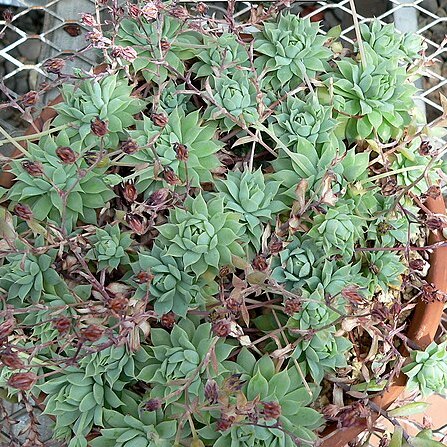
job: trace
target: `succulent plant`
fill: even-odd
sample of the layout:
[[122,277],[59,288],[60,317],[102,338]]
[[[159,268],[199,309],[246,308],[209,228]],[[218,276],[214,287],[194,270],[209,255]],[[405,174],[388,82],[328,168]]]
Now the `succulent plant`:
[[259,73],[266,72],[266,81],[277,91],[281,91],[287,87],[291,89],[295,88],[307,77],[312,78],[319,72],[324,72],[328,67],[327,62],[332,54],[331,50],[324,45],[328,38],[320,34],[318,23],[312,23],[308,17],[304,19],[292,14],[281,14],[277,23],[265,23],[261,32],[256,37],[254,41],[254,49],[260,56],[255,59],[255,66]]
[[[235,347],[225,342],[223,338],[216,339],[212,336],[210,323],[199,324],[193,316],[186,319],[182,319],[175,325],[170,333],[163,329],[151,328],[151,335],[152,345],[149,349],[149,358],[138,376],[139,380],[151,384],[150,399],[164,399],[164,403],[168,405],[179,400],[184,400],[186,391],[190,399],[204,396],[204,383],[207,378],[214,378],[226,371],[225,361]],[[217,371],[209,364],[211,349],[216,357],[218,367]],[[187,379],[190,385],[185,392],[180,388],[183,379]]]
[[309,374],[317,384],[321,383],[326,373],[333,372],[338,368],[342,368],[347,366],[347,361],[345,354],[351,349],[352,345],[350,341],[344,337],[335,335],[336,331],[335,326],[318,331],[311,337],[305,338],[297,344],[292,356],[301,364],[304,374]]
[[316,215],[314,219],[314,225],[308,233],[310,237],[314,238],[316,244],[325,251],[326,255],[339,255],[346,260],[350,260],[354,252],[354,246],[356,242],[363,238],[363,234],[362,227],[366,226],[363,219],[352,213],[352,201],[339,202],[336,206],[328,208],[327,213]]
[[[25,204],[30,206],[34,218],[38,220],[47,220],[63,226],[70,232],[78,219],[85,223],[96,224],[96,210],[102,208],[115,195],[109,186],[111,177],[105,174],[107,168],[101,167],[89,168],[83,156],[82,145],[80,141],[71,143],[66,133],[61,132],[56,138],[48,137],[43,137],[38,144],[28,143],[28,149],[31,157],[24,164],[17,160],[13,162],[12,172],[16,175],[16,181],[9,192],[8,197],[12,202]],[[69,145],[78,158],[77,163],[64,163],[57,155],[57,149]],[[31,175],[26,168],[29,163],[39,163],[44,173],[38,177]]]
[[244,124],[249,126],[259,119],[259,114],[257,108],[257,90],[251,78],[250,72],[246,70],[240,70],[230,74],[223,74],[213,78],[213,83],[212,87],[214,93],[213,102],[209,104],[204,114],[204,118],[208,120],[220,120],[223,127],[227,130],[233,129],[236,125],[235,120],[240,121]]
[[[410,123],[410,116],[409,112],[414,106],[412,96],[416,90],[415,86],[406,82],[407,76],[405,68],[400,66],[393,60],[378,60],[374,63],[362,65],[352,60],[344,59],[337,62],[337,70],[324,76],[326,83],[334,92],[334,107],[336,111],[343,111],[342,115],[338,117],[338,121],[346,121],[345,135],[348,140],[362,140],[372,138],[376,132],[381,141],[388,142],[390,138],[399,138],[404,127]],[[376,59],[379,57],[370,51],[368,54]]]
[[[149,359],[144,348],[130,355],[124,345],[110,347],[84,357],[79,362],[79,367],[67,366],[62,373],[48,380],[38,388],[47,395],[45,399],[45,414],[55,416],[55,438],[59,437],[63,434],[67,435],[66,427],[70,426],[75,436],[75,441],[83,440],[90,431],[93,425],[104,426],[104,412],[106,408],[115,409],[124,404],[119,396],[125,385],[135,379],[144,363]],[[72,439],[73,445],[77,445]]]
[[[316,439],[312,430],[322,425],[322,416],[315,410],[307,406],[313,402],[319,391],[318,387],[310,384],[310,392],[304,387],[300,374],[293,364],[278,372],[274,363],[269,356],[265,355],[257,361],[247,348],[242,348],[236,360],[242,374],[241,380],[246,380],[241,392],[245,399],[239,397],[238,402],[250,401],[257,399],[262,402],[269,402],[279,404],[281,414],[277,420],[264,419],[261,414],[258,420],[258,425],[247,423],[238,424],[237,420],[231,428],[219,433],[213,424],[209,427],[198,431],[202,439],[216,439],[214,447],[223,447],[228,445],[245,447],[266,446],[291,447],[296,445],[291,435],[309,442]],[[279,428],[283,427],[285,431]],[[278,428],[277,421],[280,425]]]
[[273,120],[274,124],[273,128],[277,137],[288,146],[295,144],[301,139],[305,139],[314,145],[321,143],[329,143],[334,136],[334,130],[337,124],[336,120],[332,119],[332,111],[331,107],[319,104],[318,96],[312,93],[302,98],[296,96],[288,95],[286,99],[277,107],[273,116]]
[[363,39],[364,45],[370,47],[379,57],[387,59],[396,59],[409,62],[420,57],[419,53],[421,49],[423,38],[419,35],[411,33],[398,33],[395,28],[394,24],[382,24],[377,18],[368,24],[364,23],[360,25],[361,34]]
[[[27,302],[31,304],[39,303],[43,294],[48,293],[56,294],[65,292],[65,284],[55,269],[53,264],[56,258],[57,250],[53,249],[40,254],[34,253],[20,241],[16,241],[16,245],[18,252],[6,256],[6,260],[0,268],[0,288],[7,292],[9,302],[18,298],[22,302]],[[43,238],[39,238],[34,245],[36,249],[42,246],[44,242]],[[22,249],[26,253],[20,253]]]
[[241,216],[241,221],[246,224],[247,237],[255,252],[260,251],[263,228],[263,224],[272,222],[275,215],[285,208],[282,202],[275,199],[280,183],[281,182],[270,181],[266,183],[261,168],[253,172],[248,170],[240,171],[229,171],[225,180],[220,180],[216,181],[216,188],[221,194],[224,200],[225,207],[229,210],[239,213]]
[[424,397],[436,393],[447,397],[447,340],[439,344],[433,342],[423,351],[412,351],[410,355],[412,362],[402,368],[402,370],[408,378],[407,387],[408,391],[419,390]]
[[[154,124],[148,117],[144,117],[142,121],[138,121],[136,130],[129,132],[140,148],[137,152],[124,158],[122,162],[132,166],[140,167],[133,176],[137,176],[136,186],[140,192],[144,192],[146,196],[165,185],[167,181],[162,178],[164,169],[168,169],[177,177],[180,184],[185,184],[189,182],[191,187],[199,187],[202,182],[213,182],[212,170],[221,165],[215,153],[221,148],[221,143],[213,137],[217,127],[212,124],[201,124],[199,112],[193,112],[185,116],[185,111],[176,108],[168,117],[168,124],[162,129]],[[179,144],[186,149],[187,153],[183,160],[179,160],[178,149]]]
[[56,126],[70,124],[71,128],[66,129],[67,135],[73,140],[79,139],[83,143],[82,147],[99,145],[99,138],[92,132],[91,123],[98,119],[104,121],[106,134],[104,142],[104,148],[115,148],[119,141],[119,135],[135,123],[134,115],[143,110],[146,102],[132,95],[133,87],[129,85],[127,80],[116,75],[108,75],[100,79],[86,79],[77,86],[70,84],[64,84],[61,91],[64,101],[52,107],[59,113],[52,124]]
[[369,279],[370,291],[374,292],[378,288],[386,292],[390,287],[394,288],[398,288],[401,286],[402,280],[401,276],[407,269],[401,256],[393,252],[387,251],[378,251],[376,252],[369,252],[365,254],[366,262],[366,267],[364,271],[365,276]]
[[165,420],[161,411],[146,411],[137,405],[137,401],[141,398],[136,394],[127,392],[122,399],[126,409],[125,414],[119,412],[114,410],[105,409],[103,417],[105,428],[101,430],[101,435],[90,441],[90,447],[123,447],[127,446],[156,447],[169,447],[173,445],[173,440],[177,432],[177,421],[173,420]]
[[[168,255],[166,249],[161,249],[158,245],[154,245],[150,253],[140,252],[138,255],[138,261],[132,264],[132,268],[134,275],[131,279],[131,284],[137,286],[135,298],[140,299],[148,295],[149,299],[154,301],[154,310],[159,315],[166,314],[171,311],[180,316],[185,317],[188,310],[204,306],[218,290],[217,283],[211,282],[208,284],[198,280],[190,274],[185,272],[183,266],[182,259]],[[151,281],[144,280],[145,276],[151,276]]]
[[107,225],[103,228],[97,228],[95,234],[88,238],[92,247],[86,254],[86,259],[90,259],[98,261],[98,270],[112,270],[117,269],[120,264],[129,264],[129,257],[126,251],[130,246],[132,242],[132,240],[129,233],[122,232],[118,224],[114,225]]
[[163,111],[169,115],[176,109],[184,110],[185,114],[193,111],[194,107],[189,101],[190,97],[186,94],[178,93],[188,89],[184,83],[178,85],[171,83],[161,85],[156,93],[160,95],[159,106]]
[[185,202],[185,209],[176,208],[170,213],[169,223],[159,226],[158,229],[163,239],[163,243],[168,246],[167,254],[176,258],[181,258],[186,272],[191,271],[197,276],[201,276],[207,271],[217,274],[219,268],[228,265],[232,265],[232,255],[244,257],[244,250],[239,242],[242,238],[244,229],[239,220],[239,215],[224,208],[223,197],[217,196],[206,202],[201,194],[194,199],[189,195]]
[[[163,15],[157,21],[150,22],[143,18],[138,21],[127,19],[121,20],[114,43],[123,47],[129,46],[136,49],[138,56],[130,65],[136,73],[140,72],[148,82],[152,81],[160,85],[167,79],[172,70],[177,74],[183,75],[185,71],[184,61],[193,58],[197,51],[194,47],[201,44],[198,32],[183,29],[182,22],[176,18]],[[158,63],[164,61],[166,65]]]
[[238,40],[234,34],[225,33],[217,37],[203,35],[203,49],[195,54],[199,60],[192,65],[191,70],[195,73],[197,77],[204,77],[217,74],[224,73],[228,74],[230,72],[234,73],[240,66],[245,67],[249,66],[248,61],[248,52]]

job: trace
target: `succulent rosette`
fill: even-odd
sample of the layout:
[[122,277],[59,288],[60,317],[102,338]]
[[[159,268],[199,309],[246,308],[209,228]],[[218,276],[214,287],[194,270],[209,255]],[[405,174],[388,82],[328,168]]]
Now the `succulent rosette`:
[[219,268],[225,266],[232,265],[232,255],[244,257],[244,250],[241,244],[244,228],[237,213],[225,209],[222,196],[217,196],[208,202],[200,195],[195,198],[188,197],[185,202],[185,209],[175,208],[170,214],[169,222],[157,228],[163,238],[162,242],[168,246],[167,254],[176,258],[181,258],[185,271],[192,272],[199,277],[208,271],[212,274],[217,274]]
[[290,14],[281,14],[277,23],[265,23],[261,32],[257,34],[254,43],[254,49],[259,55],[255,61],[255,66],[259,73],[266,72],[266,82],[270,84],[273,89],[281,91],[287,86],[293,89],[303,81],[305,77],[312,78],[319,72],[324,72],[328,67],[327,61],[331,58],[332,52],[325,44],[327,37],[321,34],[317,23],[311,22],[309,18],[303,18]]
[[407,386],[410,391],[419,390],[424,397],[436,393],[445,396],[447,395],[447,342],[445,341],[439,344],[433,342],[423,351],[412,351],[410,355],[412,362],[402,368],[402,370],[408,378],[408,382]]

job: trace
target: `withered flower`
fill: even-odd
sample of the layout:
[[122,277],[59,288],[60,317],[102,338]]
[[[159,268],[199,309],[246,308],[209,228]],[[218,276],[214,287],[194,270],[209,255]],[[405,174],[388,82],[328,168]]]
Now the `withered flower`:
[[140,271],[136,276],[136,280],[141,284],[149,283],[154,279],[154,275],[150,272],[146,271]]
[[188,10],[184,7],[180,6],[176,6],[172,8],[171,8],[169,12],[170,15],[180,20],[182,20],[186,21],[190,16]]
[[158,15],[159,11],[159,6],[157,1],[148,1],[141,9],[141,13],[144,17],[146,20],[151,21],[156,19]]
[[93,324],[91,325],[90,325],[85,328],[81,329],[80,333],[83,338],[88,341],[94,342],[98,340],[102,337],[104,333],[104,329],[97,325]]
[[429,198],[436,199],[441,195],[441,189],[440,187],[436,185],[431,185],[433,186],[430,186],[425,194],[423,194],[423,199]]
[[117,46],[113,48],[111,53],[112,57],[117,58],[121,58],[131,63],[136,59],[138,55],[136,51],[136,50],[129,46],[125,47]]
[[112,298],[109,303],[109,308],[114,312],[117,314],[121,314],[126,311],[126,310],[128,306],[128,299],[123,296],[119,296]]
[[164,127],[168,124],[169,120],[167,116],[161,113],[155,113],[151,114],[151,119],[154,124],[160,127]]
[[33,214],[30,208],[26,205],[21,204],[17,204],[14,208],[14,211],[16,215],[20,218],[24,220],[31,220],[33,215]]
[[168,312],[170,313],[163,314],[160,321],[161,325],[167,329],[172,329],[174,326],[176,322],[175,315],[173,312]]
[[409,265],[410,269],[417,271],[421,271],[424,269],[425,265],[426,264],[424,260],[420,258],[416,259],[415,259],[409,262]]
[[141,216],[134,214],[128,213],[130,214],[126,214],[125,219],[130,228],[136,233],[136,234],[141,235],[145,234],[148,229],[147,220],[142,216]]
[[19,357],[17,353],[9,349],[2,352],[0,352],[0,362],[4,364],[6,366],[11,369],[20,369],[24,367],[24,363],[22,361]]
[[94,27],[98,26],[98,24],[95,18],[92,14],[86,13],[81,13],[81,20],[80,18],[81,23],[85,25],[90,27]]
[[169,41],[165,40],[161,40],[160,42],[160,46],[161,50],[165,53],[169,51],[171,47],[171,43]]
[[133,154],[139,150],[139,147],[136,141],[130,138],[125,141],[122,142],[120,147],[123,152],[130,155]]
[[92,46],[95,48],[102,49],[107,48],[112,43],[111,40],[104,36],[101,31],[97,30],[94,30],[89,32],[85,35],[86,40],[90,41]]
[[21,104],[25,107],[29,107],[35,105],[37,102],[39,98],[39,93],[35,91],[30,91],[21,96],[20,100]]
[[175,143],[174,145],[174,149],[176,153],[176,158],[181,161],[185,161],[184,162],[188,161],[189,156],[189,152],[187,146],[183,144],[179,143]]
[[60,317],[53,321],[53,325],[56,330],[60,333],[65,333],[69,331],[71,327],[71,320],[67,317]]
[[151,194],[147,200],[147,204],[150,206],[157,206],[162,204],[165,203],[169,195],[169,190],[165,188],[156,191]]
[[445,216],[441,214],[432,214],[428,216],[427,215],[425,222],[427,228],[432,231],[441,230],[447,227],[447,220]]
[[302,300],[298,297],[294,298],[293,298],[285,300],[284,305],[284,311],[286,315],[291,316],[295,313],[300,311],[302,307]]
[[226,417],[225,415],[225,417],[221,417],[221,418],[217,420],[216,425],[216,430],[221,431],[225,431],[231,428],[235,420],[235,417],[233,416]]
[[166,182],[171,185],[176,185],[181,184],[181,181],[172,168],[168,166],[164,168],[163,172],[163,176]]
[[154,399],[149,399],[144,405],[144,410],[151,412],[159,409],[162,407],[162,403],[161,399],[157,398],[152,398]]
[[5,338],[9,336],[14,330],[16,326],[16,321],[12,316],[4,321],[0,324],[0,340]]
[[226,337],[230,334],[231,330],[231,321],[227,319],[219,319],[221,320],[214,321],[212,324],[212,330],[215,335],[219,337]]
[[90,125],[92,133],[97,136],[101,137],[105,136],[108,132],[108,125],[106,121],[102,120],[98,117],[97,117],[91,121],[91,125]]
[[245,382],[241,380],[241,378],[242,374],[238,373],[235,373],[230,376],[224,380],[222,387],[223,389],[229,393],[234,393],[241,390],[245,383]]
[[383,196],[390,196],[396,194],[396,193],[398,189],[397,181],[395,177],[389,177],[385,179],[384,179],[381,186],[381,191]]
[[131,203],[132,203],[137,199],[138,193],[135,186],[132,182],[127,182],[123,187],[123,195],[126,200]]
[[59,158],[64,164],[73,164],[76,160],[77,158],[75,152],[69,147],[58,147],[56,150],[56,154]]
[[32,372],[24,372],[22,373],[16,373],[11,376],[7,382],[8,386],[24,391],[29,391],[33,387],[37,380],[37,375]]
[[136,5],[134,4],[128,3],[127,8],[128,6],[128,12],[129,16],[135,19],[139,18],[141,16],[142,12],[140,8]]
[[65,60],[64,60],[60,58],[52,58],[44,62],[43,67],[48,73],[56,74],[60,74],[64,68],[66,64]]
[[42,164],[39,162],[24,161],[23,163],[22,161],[22,166],[26,172],[32,176],[36,177],[40,176],[44,173],[44,169]]
[[201,2],[199,2],[196,7],[197,12],[200,14],[206,14],[207,10],[208,12],[208,7],[205,3]]
[[427,282],[426,282],[422,285],[421,290],[421,299],[425,302],[429,303],[438,302],[446,302],[447,300],[447,295],[436,288],[435,285]]
[[355,285],[348,285],[341,291],[341,295],[348,300],[351,304],[356,306],[359,305],[364,302],[364,297],[359,291],[359,287]]
[[275,236],[273,236],[270,241],[269,246],[270,253],[273,255],[275,255],[279,253],[283,250],[283,242]]
[[5,9],[2,13],[3,20],[8,24],[12,22],[14,16],[12,11],[9,9]]
[[210,405],[213,405],[218,403],[219,393],[219,389],[217,383],[214,379],[208,379],[205,385],[204,392],[205,397],[208,401]]
[[275,402],[261,402],[261,403],[263,407],[262,412],[264,419],[269,420],[277,420],[281,415],[281,407],[279,403]]
[[419,154],[423,156],[427,156],[430,155],[432,148],[431,144],[426,140],[423,140],[420,145],[420,146],[418,150]]
[[259,271],[264,271],[268,269],[268,264],[266,260],[265,256],[261,255],[257,255],[252,262],[253,268]]

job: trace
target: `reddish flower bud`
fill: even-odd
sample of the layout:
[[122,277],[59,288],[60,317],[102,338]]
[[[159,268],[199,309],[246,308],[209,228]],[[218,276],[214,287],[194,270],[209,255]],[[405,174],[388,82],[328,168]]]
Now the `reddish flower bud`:
[[22,166],[27,173],[34,177],[36,177],[40,176],[44,173],[44,169],[42,164],[40,162],[36,162],[24,161],[23,163],[22,161]]
[[261,255],[257,255],[252,262],[253,268],[259,271],[264,271],[268,269],[268,264],[266,260],[265,256]]
[[200,14],[206,14],[207,10],[208,12],[208,7],[205,3],[201,2],[199,2],[196,7],[197,12]]
[[188,161],[189,156],[189,152],[187,146],[183,144],[179,143],[175,143],[174,145],[174,149],[176,153],[176,158],[181,161],[185,161],[184,162]]
[[329,404],[324,407],[323,408],[322,413],[325,418],[328,419],[332,420],[333,419],[339,414],[340,410],[340,409],[337,405],[331,404]]
[[31,220],[33,214],[31,210],[27,205],[18,204],[14,207],[14,211],[16,215],[20,218],[24,220]]
[[163,189],[158,190],[151,194],[147,200],[147,204],[150,206],[157,206],[162,204],[165,203],[169,195],[169,190],[165,188],[161,188]]
[[392,225],[386,222],[380,222],[377,226],[377,232],[380,234],[384,235],[388,233],[391,229],[393,229]]
[[75,152],[69,147],[58,147],[56,150],[56,154],[59,158],[64,164],[74,164],[77,158]]
[[175,316],[176,315],[172,312],[168,312],[170,313],[165,314],[162,316],[160,321],[162,326],[166,328],[167,329],[172,329],[174,326],[176,321]]
[[104,36],[101,31],[100,31],[96,29],[95,30],[88,32],[85,37],[91,44],[94,48],[102,49],[106,48],[112,44],[111,40]]
[[166,182],[171,185],[176,185],[181,184],[181,181],[174,171],[171,167],[165,167],[163,171],[163,176]]
[[160,43],[160,47],[161,49],[164,53],[168,52],[171,48],[171,43],[169,41],[165,40],[161,40]]
[[86,13],[82,13],[81,16],[81,23],[89,27],[97,27],[98,25],[98,24],[95,18],[92,14]]
[[128,140],[122,142],[121,145],[121,149],[124,153],[129,154],[133,154],[139,150],[139,147],[136,141],[132,139],[129,138]]
[[128,300],[123,296],[118,296],[116,297],[111,299],[109,303],[109,308],[114,312],[118,314],[121,314],[125,312],[128,306]]
[[146,271],[140,271],[136,276],[136,281],[141,284],[148,283],[149,283],[154,279],[154,275],[150,272]]
[[29,107],[34,105],[38,102],[39,96],[38,92],[34,91],[30,91],[25,94],[21,96],[20,100],[21,104],[25,107]]
[[271,254],[274,255],[278,254],[279,253],[283,250],[283,242],[275,236],[273,236],[269,244],[269,249]]
[[208,379],[205,385],[204,391],[204,395],[210,404],[211,405],[217,404],[218,403],[219,393],[219,389],[217,383],[214,379]]
[[341,291],[341,295],[345,298],[353,305],[358,305],[364,302],[364,298],[362,294],[359,293],[359,287],[354,285],[350,285],[346,287]]
[[94,342],[98,340],[102,337],[104,333],[104,329],[97,325],[92,324],[85,328],[81,329],[81,332],[80,330],[81,335],[84,339],[89,341]]
[[223,266],[219,269],[219,276],[220,278],[224,278],[230,274],[231,272],[231,270],[229,266],[227,265]]
[[162,403],[161,399],[157,398],[152,398],[154,399],[149,399],[144,405],[144,410],[151,412],[159,409],[162,407]]
[[8,386],[24,391],[29,391],[33,387],[37,380],[37,375],[32,372],[25,372],[23,373],[16,373],[11,376],[7,382]]
[[226,337],[230,334],[231,330],[231,321],[227,319],[221,319],[214,322],[213,322],[212,326],[212,330],[215,335],[219,337]]
[[421,288],[421,299],[425,302],[429,303],[438,302],[446,302],[447,295],[444,293],[438,290],[434,285],[434,284],[429,283],[425,283]]
[[240,390],[241,390],[244,385],[245,381],[241,381],[241,378],[242,374],[238,373],[234,374],[233,374],[224,380],[222,388],[228,392],[229,393],[234,393]]
[[396,194],[397,190],[398,190],[397,181],[395,177],[390,177],[383,180],[381,186],[381,191],[383,196],[390,196]]
[[288,316],[292,316],[295,313],[300,311],[302,307],[302,301],[301,299],[297,297],[298,298],[289,299],[285,300],[284,305],[284,311]]
[[141,216],[134,214],[126,214],[125,219],[130,228],[136,233],[136,234],[141,235],[146,233],[148,229],[147,220],[142,216]]
[[427,197],[434,199],[438,198],[441,194],[441,189],[440,187],[436,185],[431,185],[433,186],[430,186],[425,194],[423,194],[423,198],[429,198]]
[[180,20],[186,20],[191,17],[190,16],[187,9],[185,7],[181,6],[176,6],[172,8],[171,8],[169,12],[171,16],[172,16]]
[[419,154],[423,156],[429,156],[432,149],[432,148],[431,144],[426,140],[423,140],[420,145],[419,149],[418,150]]
[[142,14],[142,12],[140,8],[137,5],[133,4],[129,4],[127,5],[128,9],[128,12],[129,16],[135,19],[139,18]]
[[91,130],[93,134],[99,137],[101,137],[105,136],[108,132],[108,126],[107,122],[102,120],[98,117],[97,117],[91,121]]
[[262,412],[264,419],[269,420],[277,420],[281,415],[281,407],[279,403],[275,402],[261,402],[261,403],[263,407]]
[[421,271],[424,269],[425,265],[426,264],[424,260],[420,258],[416,259],[415,259],[409,262],[409,265],[410,269],[417,271]]
[[133,183],[129,182],[128,182],[124,185],[123,190],[123,195],[126,200],[131,203],[132,203],[137,199],[138,193]]
[[43,67],[48,73],[56,74],[60,74],[64,68],[66,63],[64,59],[58,58],[54,58],[52,59],[48,59],[48,60],[44,62]]
[[216,430],[219,431],[223,432],[229,429],[230,429],[234,422],[235,418],[234,416],[229,416],[231,417],[221,417],[216,423]]
[[0,340],[5,338],[9,336],[14,330],[16,326],[16,323],[15,318],[11,317],[0,323]]
[[428,229],[432,231],[441,230],[447,227],[447,220],[445,216],[441,214],[433,214],[426,217],[426,221],[425,222]]
[[131,63],[137,58],[138,54],[135,49],[129,46],[125,47],[117,46],[113,48],[111,53],[112,57],[117,58],[121,58]]
[[141,13],[144,17],[145,19],[149,21],[154,20],[157,18],[159,11],[159,7],[158,2],[152,1],[148,1],[141,9]]
[[24,364],[16,352],[14,352],[9,349],[5,351],[0,353],[0,362],[4,364],[6,366],[11,369],[20,369],[24,367]]
[[164,127],[168,124],[169,120],[167,116],[163,114],[158,114],[154,113],[151,115],[151,119],[154,124],[160,127]]
[[3,20],[8,24],[12,22],[14,15],[13,17],[13,12],[9,9],[5,9],[2,13]]
[[60,317],[53,321],[53,325],[56,330],[60,333],[65,333],[69,331],[71,327],[71,321],[69,318],[65,317]]

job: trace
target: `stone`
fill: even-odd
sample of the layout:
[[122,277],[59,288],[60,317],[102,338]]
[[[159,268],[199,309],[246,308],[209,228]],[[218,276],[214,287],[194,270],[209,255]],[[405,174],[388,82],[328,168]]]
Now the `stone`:
[[38,59],[41,52],[42,46],[42,42],[37,39],[30,39],[18,46],[18,50],[21,56],[26,59],[27,62],[35,63]]
[[423,0],[420,6],[430,12],[436,14],[438,9],[439,5],[437,0]]

